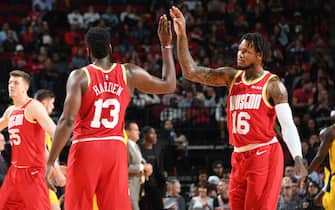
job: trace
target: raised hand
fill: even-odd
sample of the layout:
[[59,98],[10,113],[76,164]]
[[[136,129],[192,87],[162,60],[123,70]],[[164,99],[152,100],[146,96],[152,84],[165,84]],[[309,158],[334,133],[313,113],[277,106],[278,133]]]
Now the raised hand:
[[172,17],[174,25],[174,29],[177,35],[178,36],[182,35],[186,35],[186,22],[183,14],[177,7],[173,6],[170,10],[170,16]]
[[158,31],[157,31],[160,42],[162,46],[172,45],[171,44],[172,40],[172,36],[171,21],[168,21],[166,15],[162,15],[160,18],[158,27]]

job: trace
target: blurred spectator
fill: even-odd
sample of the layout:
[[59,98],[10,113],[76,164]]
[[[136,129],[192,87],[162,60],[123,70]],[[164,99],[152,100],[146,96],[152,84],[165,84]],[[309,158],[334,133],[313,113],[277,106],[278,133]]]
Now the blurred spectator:
[[[289,178],[294,177],[296,176],[296,171],[294,167],[294,166],[289,165],[285,167],[284,174],[285,177],[291,177]],[[291,183],[290,184],[291,186]]]
[[15,52],[16,48],[16,45],[19,43],[15,40],[14,36],[14,32],[10,30],[7,32],[7,36],[6,38],[3,42],[2,44],[3,50],[4,52],[8,52],[12,53]]
[[170,190],[167,191],[167,195],[166,196],[163,200],[164,205],[164,209],[171,210],[186,210],[186,206],[185,199],[180,195],[181,191],[181,185],[178,179],[172,179],[168,181],[168,182],[170,186]]
[[208,141],[214,141],[214,136],[212,135],[216,135],[212,132],[213,128],[210,123],[209,110],[207,107],[204,107],[204,103],[203,99],[199,98],[193,98],[191,108],[186,111],[186,120],[188,124],[189,131],[188,135],[194,144],[201,143],[208,143]]
[[144,107],[149,106],[155,104],[159,104],[160,102],[160,98],[155,94],[148,94],[142,93],[138,91],[134,93],[132,97],[132,103],[136,106],[140,108],[146,108]]
[[290,177],[285,176],[282,180],[282,187],[280,197],[278,203],[277,210],[290,210],[301,209],[302,203],[302,201],[298,198],[300,197],[294,197],[293,191],[292,188],[292,182]]
[[318,136],[319,135],[314,135],[316,134],[312,135],[311,135],[308,140],[309,144],[309,151],[310,155],[314,157],[316,154],[318,150],[318,148],[320,144],[320,140]]
[[101,16],[101,18],[105,20],[109,26],[114,27],[120,23],[120,22],[119,18],[117,14],[113,13],[111,5],[110,7],[109,5],[106,9],[105,14],[104,12]]
[[34,43],[37,39],[38,36],[37,35],[34,31],[32,26],[29,26],[27,30],[27,31],[22,34],[22,43],[24,47],[28,48],[28,50],[32,50]]
[[84,24],[86,28],[88,28],[95,24],[100,18],[100,14],[96,12],[95,13],[94,6],[90,5],[88,8],[88,11],[84,13],[83,20],[84,18]]
[[301,134],[303,138],[303,139],[307,139],[312,135],[318,135],[319,131],[319,129],[314,118],[311,118],[304,120],[306,122],[307,120],[306,126],[305,124],[304,126]]
[[52,53],[51,58],[51,59],[53,63],[53,67],[55,75],[55,77],[57,73],[57,76],[64,74],[66,74],[68,71],[67,67],[67,63],[65,59],[59,54],[60,53],[56,51]]
[[11,28],[9,24],[10,23],[5,22],[2,27],[2,30],[0,32],[0,45],[6,40],[8,39],[8,32],[12,31],[11,32],[11,35],[13,40],[16,42],[18,41],[18,37],[16,32],[13,30]]
[[317,101],[313,108],[314,116],[323,117],[328,117],[330,113],[331,109],[331,104],[329,100],[329,97],[328,90],[324,89],[320,90],[319,89],[317,96]]
[[195,197],[192,197],[191,201],[190,201],[188,210],[213,210],[214,208],[214,203],[213,199],[208,196],[207,191],[208,190],[207,186],[203,185],[199,185],[201,186],[198,186],[198,191],[199,195]]
[[153,127],[147,126],[142,129],[144,141],[140,146],[143,157],[146,161],[152,165],[153,171],[152,175],[146,181],[144,185],[145,196],[140,200],[140,210],[152,210],[163,209],[162,199],[163,197],[165,181],[165,178],[163,174],[163,168],[164,168],[161,157],[161,152],[157,145],[157,136],[156,131]]
[[77,45],[81,41],[79,40],[84,40],[84,35],[80,30],[78,26],[80,25],[76,24],[71,24],[70,27],[70,31],[66,31],[64,34],[64,40],[66,44],[72,47],[72,46]]
[[131,25],[135,25],[140,18],[139,17],[137,14],[135,14],[133,7],[131,5],[127,5],[125,10],[122,13],[121,11],[120,18],[121,22],[130,24]]
[[302,204],[302,208],[304,209],[313,210],[322,210],[323,208],[319,206],[316,206],[313,201],[314,201],[314,197],[319,193],[320,189],[320,188],[317,183],[312,180],[309,180],[307,183],[307,189],[306,194],[304,198],[304,200]]
[[218,184],[217,187],[217,191],[218,195],[217,196],[214,200],[214,210],[230,210],[229,203],[229,199],[228,190],[229,180],[227,179],[221,179]]
[[186,90],[184,98],[178,103],[178,107],[183,108],[190,108],[193,100],[194,98],[194,92],[196,91],[189,89],[191,90]]
[[221,105],[223,101],[223,98],[217,95],[215,89],[212,87],[205,87],[204,89],[205,93],[205,97],[204,104],[205,107],[213,108]]
[[225,170],[224,172],[223,162],[221,160],[217,160],[213,162],[212,167],[213,175],[214,175],[220,178],[223,178],[224,176]]
[[80,27],[78,28],[83,28],[84,26],[84,20],[83,16],[79,11],[78,9],[74,9],[72,13],[68,13],[67,17],[68,21],[68,22],[70,25],[71,28],[71,25],[76,25]]
[[179,123],[180,125],[180,122],[184,121],[185,117],[183,111],[179,108],[178,107],[178,102],[176,97],[171,97],[169,107],[164,108],[160,114],[160,121],[163,122],[167,120],[170,120],[175,123]]
[[32,6],[33,10],[33,12],[37,5],[38,5],[41,11],[44,13],[48,12],[52,10],[52,2],[53,4],[52,0],[33,0]]
[[293,109],[296,114],[302,114],[306,112],[312,105],[313,103],[314,95],[312,91],[313,85],[313,83],[311,82],[307,82],[303,84],[302,88],[297,88],[299,89],[294,90],[293,94],[292,103]]
[[192,184],[191,187],[192,189],[192,186],[204,186],[208,184],[208,173],[205,169],[201,169],[198,171],[197,182]]
[[175,140],[177,136],[173,126],[174,126],[172,121],[171,120],[167,120],[163,122],[163,126],[159,131],[159,140],[158,145],[159,143],[161,150],[162,148],[164,167],[165,170],[168,174],[168,176],[175,175],[176,157],[176,149]]
[[16,47],[16,50],[13,57],[12,58],[12,67],[19,70],[25,71],[25,69],[27,65],[27,59],[24,53],[24,47],[20,44],[19,43]]
[[87,58],[84,53],[82,48],[78,48],[74,56],[73,55],[71,62],[72,60],[73,67],[74,69],[78,69],[84,66],[88,65],[88,61]]

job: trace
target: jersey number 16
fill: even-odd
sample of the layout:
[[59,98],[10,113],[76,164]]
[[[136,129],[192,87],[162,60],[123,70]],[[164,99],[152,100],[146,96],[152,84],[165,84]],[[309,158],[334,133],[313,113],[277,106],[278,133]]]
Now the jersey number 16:
[[248,120],[250,120],[250,115],[246,112],[241,112],[237,113],[235,110],[232,114],[232,132],[235,134],[240,134],[244,135],[248,133],[250,129],[250,126]]

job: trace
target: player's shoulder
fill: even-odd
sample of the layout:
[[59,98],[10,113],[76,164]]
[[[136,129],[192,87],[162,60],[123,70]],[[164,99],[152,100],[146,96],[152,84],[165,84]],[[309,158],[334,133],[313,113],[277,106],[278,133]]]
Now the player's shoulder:
[[5,112],[12,112],[15,108],[15,106],[13,105],[9,105],[6,110]]
[[125,75],[126,75],[128,81],[131,83],[132,80],[135,80],[139,78],[137,77],[144,74],[148,71],[139,66],[135,64],[131,63],[123,63],[125,64],[120,64],[123,66]]
[[69,76],[70,77],[68,78],[73,77],[71,78],[76,77],[74,78],[84,76],[86,75],[86,71],[88,72],[89,70],[85,67],[81,68],[80,68],[72,70]]
[[43,111],[44,109],[45,111],[45,109],[42,103],[39,101],[35,99],[30,99],[32,100],[28,103],[30,104],[27,104],[26,109],[30,111],[36,112],[40,112],[42,108]]
[[122,68],[123,66],[124,68],[127,72],[131,72],[135,70],[142,69],[142,68],[135,64],[131,63],[125,63],[121,64]]
[[90,74],[88,69],[86,68],[78,68],[80,69],[75,69],[72,71],[71,72],[68,78],[68,84],[71,86],[78,84],[86,84],[87,82],[90,78]]
[[268,75],[269,75],[267,81],[268,79],[268,88],[266,89],[272,89],[274,88],[279,89],[283,87],[285,88],[284,84],[281,80],[279,76],[270,72],[266,71]]
[[335,124],[333,124],[325,128],[320,131],[319,135],[321,138],[325,138],[330,140],[334,140],[335,136]]
[[5,111],[3,115],[4,115],[5,118],[8,118],[10,115],[16,108],[14,105],[9,105]]
[[46,109],[45,108],[41,102],[35,99],[31,99],[31,101],[27,105],[25,109],[25,115],[27,119],[31,121],[36,121],[34,120],[39,119],[40,116],[47,115]]
[[281,82],[281,81],[280,77],[276,74],[273,73],[268,70],[265,70],[265,73],[269,75],[268,78],[269,82]]

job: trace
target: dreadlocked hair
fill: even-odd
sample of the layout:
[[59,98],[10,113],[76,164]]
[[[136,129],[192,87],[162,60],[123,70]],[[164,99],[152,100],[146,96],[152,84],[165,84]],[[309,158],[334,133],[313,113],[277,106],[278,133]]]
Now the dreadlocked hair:
[[269,43],[265,40],[261,34],[257,33],[245,33],[241,38],[239,43],[240,43],[244,40],[248,41],[248,44],[254,47],[256,53],[261,53],[263,62],[265,62],[269,60],[270,56],[270,50]]

